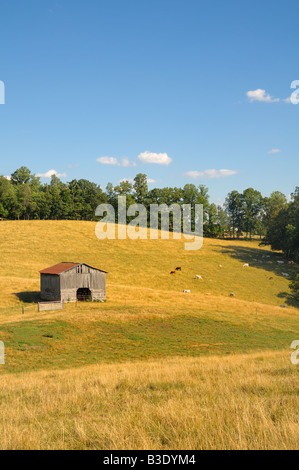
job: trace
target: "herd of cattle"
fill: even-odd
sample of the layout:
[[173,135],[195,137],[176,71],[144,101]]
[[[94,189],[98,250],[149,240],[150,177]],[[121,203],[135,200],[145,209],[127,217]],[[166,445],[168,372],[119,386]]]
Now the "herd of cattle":
[[[175,275],[177,272],[182,271],[182,267],[180,266],[179,266],[174,269],[175,270],[170,271],[170,275]],[[196,274],[194,278],[192,279],[199,280],[203,280],[202,276],[197,274]],[[289,273],[281,272],[282,276],[287,277],[291,276],[290,275]],[[285,261],[279,260],[276,262],[280,265],[286,264],[285,263]],[[250,264],[249,263],[245,263],[244,265],[243,263],[243,268],[249,268]],[[287,265],[295,265],[295,261],[288,261]],[[266,258],[270,258],[270,255],[264,255],[261,257]],[[183,290],[184,293],[191,293],[191,291],[189,290]],[[236,295],[234,293],[230,293],[230,296],[233,297]],[[222,265],[218,265],[219,269],[220,268],[224,267]],[[267,262],[273,264],[272,260]],[[270,277],[269,280],[273,280],[273,277]],[[254,258],[254,262],[259,260],[255,259]],[[259,262],[263,262],[261,261],[259,261]]]

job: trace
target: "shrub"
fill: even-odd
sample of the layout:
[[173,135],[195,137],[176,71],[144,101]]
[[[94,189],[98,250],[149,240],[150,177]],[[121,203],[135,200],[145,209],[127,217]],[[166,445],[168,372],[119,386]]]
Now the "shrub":
[[290,287],[294,294],[294,296],[298,301],[299,299],[299,273],[297,273],[294,277],[290,285]]

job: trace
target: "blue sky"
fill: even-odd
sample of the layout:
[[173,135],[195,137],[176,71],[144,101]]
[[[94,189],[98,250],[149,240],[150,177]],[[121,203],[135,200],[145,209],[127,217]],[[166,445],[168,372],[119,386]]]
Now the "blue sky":
[[147,173],[151,186],[182,186],[187,183],[205,184],[210,188],[211,200],[222,203],[231,189],[242,190],[251,186],[267,194],[276,189],[288,194],[298,185],[299,163],[299,106],[285,101],[292,94],[291,82],[299,79],[298,45],[299,41],[299,4],[297,0],[244,2],[228,0],[193,1],[143,0],[83,0],[0,0],[0,79],[5,85],[5,105],[0,105],[0,174],[8,175],[22,165],[26,165],[36,174],[44,175],[54,169],[66,181],[76,178],[86,178],[105,186],[108,181],[117,184],[122,178],[133,178],[137,172]]

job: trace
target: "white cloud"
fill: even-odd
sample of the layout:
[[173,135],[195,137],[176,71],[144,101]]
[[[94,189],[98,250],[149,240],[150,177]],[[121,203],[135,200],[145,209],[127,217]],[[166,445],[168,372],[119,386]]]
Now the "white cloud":
[[7,179],[7,180],[11,180],[11,176],[5,176],[3,177]]
[[199,171],[189,171],[183,174],[193,179],[204,178],[218,178],[230,176],[234,175],[238,173],[238,171],[234,170],[222,169],[218,170],[214,169],[207,169],[209,170]]
[[138,159],[140,161],[143,163],[150,163],[162,165],[168,165],[170,164],[172,160],[167,154],[168,153],[154,153],[147,151],[144,152],[139,154]]
[[274,102],[278,102],[281,100],[278,98],[274,98],[269,94],[266,93],[266,90],[260,89],[255,89],[257,90],[249,91],[246,93],[248,98],[249,98],[250,102],[256,101],[263,102],[273,103]]
[[49,179],[53,176],[55,176],[59,178],[63,178],[67,177],[66,173],[59,173],[55,170],[52,169],[45,173],[40,173],[36,174],[36,177],[45,178]]
[[281,152],[281,150],[276,148],[275,149],[271,149],[268,153],[269,154],[276,154]]
[[118,162],[116,158],[112,157],[105,156],[97,159],[97,163],[98,162],[105,165],[118,165]]
[[149,178],[148,177],[147,182],[150,184],[152,184],[156,182],[156,180]]
[[126,167],[135,167],[136,165],[136,163],[135,162],[131,162],[127,157],[125,157],[122,159],[121,166]]
[[121,162],[119,162],[117,158],[105,156],[97,159],[97,163],[98,162],[105,165],[121,166],[126,167],[135,167],[136,165],[136,163],[135,162],[131,162],[127,157],[122,158]]

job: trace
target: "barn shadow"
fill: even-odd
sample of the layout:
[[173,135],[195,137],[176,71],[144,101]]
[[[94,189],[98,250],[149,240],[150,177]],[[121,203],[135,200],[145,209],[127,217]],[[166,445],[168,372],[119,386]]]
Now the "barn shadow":
[[[266,271],[269,273],[269,281],[273,275],[279,276],[290,281],[293,275],[298,272],[298,266],[294,265],[289,265],[281,253],[246,246],[243,247],[239,245],[230,245],[224,248],[220,245],[216,245],[217,251],[220,247],[222,254],[228,254],[233,259],[237,260],[244,264],[248,263],[252,267]],[[290,292],[282,292],[277,295],[277,297],[283,299],[285,304],[299,308],[299,303]],[[282,273],[288,273],[289,277],[284,277]],[[285,262],[282,264],[278,262]]]
[[41,301],[40,294],[40,292],[39,291],[35,291],[29,292],[31,291],[24,291],[26,292],[21,292],[13,294],[22,302],[25,303],[37,303]]

